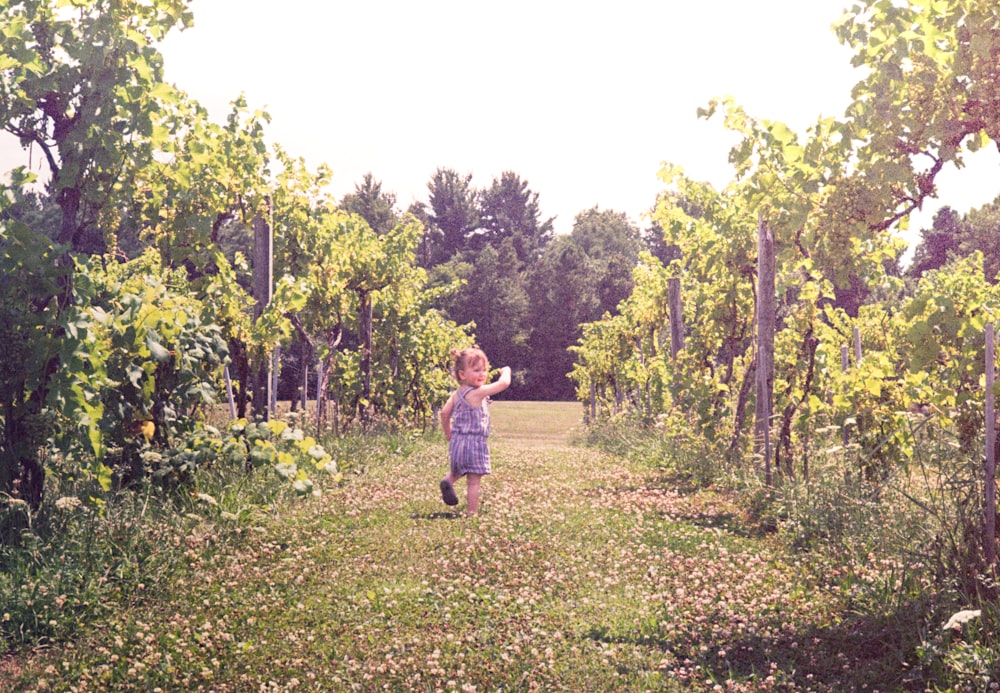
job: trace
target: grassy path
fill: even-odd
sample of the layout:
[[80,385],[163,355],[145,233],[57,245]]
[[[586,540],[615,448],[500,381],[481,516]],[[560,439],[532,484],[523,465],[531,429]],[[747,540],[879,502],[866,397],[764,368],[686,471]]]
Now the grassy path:
[[[648,471],[571,443],[571,429],[578,424],[579,405],[499,402],[494,407],[494,474],[485,481],[481,516],[462,518],[441,503],[436,484],[447,466],[445,441],[418,441],[409,449],[348,479],[347,483],[263,526],[229,549],[209,530],[188,536],[190,566],[172,592],[119,617],[72,647],[41,653],[23,665],[21,675],[0,690],[424,691],[863,690],[865,682],[898,683],[899,657],[872,623],[852,621],[839,601],[835,583],[760,539],[744,536],[726,501],[709,493],[685,495],[661,487]],[[464,503],[464,483],[456,487]]]

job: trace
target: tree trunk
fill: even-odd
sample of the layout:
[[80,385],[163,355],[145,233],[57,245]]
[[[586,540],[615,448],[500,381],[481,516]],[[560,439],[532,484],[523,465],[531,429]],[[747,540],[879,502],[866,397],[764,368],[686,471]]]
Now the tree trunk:
[[779,440],[775,453],[775,466],[780,472],[784,461],[784,472],[789,479],[795,475],[792,465],[791,436],[791,426],[795,413],[801,405],[809,396],[814,375],[815,355],[819,340],[814,337],[811,327],[804,337],[799,358],[807,363],[807,370],[802,388],[802,398],[796,403],[792,398],[792,390],[794,383],[789,383],[785,393],[788,403],[783,410],[780,428]]
[[238,386],[234,390],[237,418],[246,418],[249,401],[250,373],[250,365],[246,353],[245,344],[232,337],[229,341],[229,352],[233,367],[234,382]]
[[735,460],[740,449],[743,429],[745,424],[747,403],[752,388],[756,380],[756,355],[754,355],[746,371],[739,391],[735,408],[734,426],[733,435],[730,443],[728,455],[730,460]]

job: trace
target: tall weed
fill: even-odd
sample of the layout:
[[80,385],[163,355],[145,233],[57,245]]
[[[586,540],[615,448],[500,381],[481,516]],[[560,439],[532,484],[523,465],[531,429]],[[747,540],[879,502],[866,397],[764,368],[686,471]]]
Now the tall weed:
[[652,421],[638,415],[622,415],[612,419],[600,420],[589,425],[586,440],[587,444],[612,454],[642,463],[669,476],[673,482],[688,487],[703,488],[713,485],[730,474],[731,470],[727,465],[725,452],[717,441],[711,441],[695,433],[690,427],[669,421],[664,416]]

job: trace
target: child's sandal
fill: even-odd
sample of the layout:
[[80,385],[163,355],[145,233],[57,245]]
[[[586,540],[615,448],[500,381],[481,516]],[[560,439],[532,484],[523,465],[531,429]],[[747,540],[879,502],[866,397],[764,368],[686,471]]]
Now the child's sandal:
[[457,505],[459,501],[452,484],[446,479],[441,479],[440,486],[441,492],[444,503],[450,506]]

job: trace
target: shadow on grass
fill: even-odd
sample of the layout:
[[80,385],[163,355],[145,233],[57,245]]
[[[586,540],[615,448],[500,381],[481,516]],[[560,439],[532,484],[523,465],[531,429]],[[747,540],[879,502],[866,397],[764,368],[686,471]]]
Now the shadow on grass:
[[[680,511],[679,506],[668,509],[658,509],[654,507],[644,512],[672,522],[681,522],[705,529],[719,529],[729,534],[743,538],[757,538],[763,535],[773,533],[774,529],[764,528],[748,524],[745,517],[729,510],[703,511]],[[617,497],[635,497],[667,489],[678,492],[678,496],[693,495],[694,491],[688,494],[666,485],[649,485],[613,486],[599,486],[588,492],[592,494],[607,494]]]
[[441,512],[419,513],[414,513],[410,515],[410,519],[431,520],[450,520],[462,518],[464,516],[458,512],[440,511]]
[[760,536],[760,531],[746,525],[745,518],[730,512],[722,512],[720,513],[698,513],[669,515],[668,518],[677,521],[685,522],[697,527],[705,529],[718,529],[730,534],[744,538],[752,538]]
[[617,633],[603,626],[593,627],[583,633],[583,637],[611,644],[628,644],[655,648],[676,658],[677,665],[690,669],[695,666],[717,681],[732,680],[738,682],[763,681],[772,675],[775,681],[798,690],[817,689],[843,691],[881,690],[904,691],[925,691],[919,669],[913,666],[919,641],[920,608],[910,605],[891,615],[854,615],[835,625],[804,625],[793,635],[765,636],[750,634],[728,639],[687,638],[679,641],[658,628],[652,633]]

